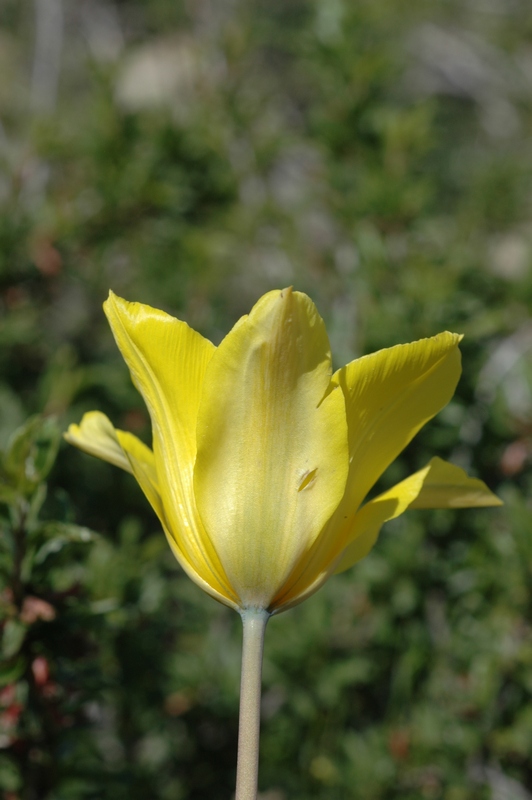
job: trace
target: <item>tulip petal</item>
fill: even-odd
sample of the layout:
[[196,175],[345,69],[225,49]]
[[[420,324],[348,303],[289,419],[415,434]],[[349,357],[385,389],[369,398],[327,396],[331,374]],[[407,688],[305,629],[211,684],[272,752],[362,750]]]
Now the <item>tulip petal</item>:
[[420,492],[408,508],[415,509],[486,507],[502,506],[503,502],[492,492],[482,480],[468,476],[462,468],[434,456],[429,463],[429,470],[425,478]]
[[131,465],[116,436],[116,430],[106,415],[98,411],[93,411],[84,414],[80,425],[71,424],[64,436],[69,443],[90,454],[132,473]]
[[159,491],[153,451],[131,433],[115,429],[109,419],[102,412],[94,411],[84,414],[80,425],[71,424],[64,436],[68,442],[86,452],[121,468],[134,475],[158,516],[164,521],[164,514]]
[[423,426],[448,403],[453,394],[461,372],[461,359],[458,345],[462,336],[445,332],[434,337],[385,349],[353,361],[333,375],[333,382],[341,386],[345,394],[349,436],[350,471],[346,491],[346,500],[352,511],[356,509],[380,476]]
[[275,598],[275,603],[289,606],[316,590],[332,572],[346,545],[352,540],[356,516],[362,501],[377,479],[425,423],[437,413],[451,398],[460,373],[459,334],[443,333],[432,338],[383,350],[356,360],[336,372],[332,377],[331,386],[340,386],[345,396],[349,444],[349,473],[344,496],[313,548],[294,569],[281,594]]
[[331,373],[329,343],[322,319],[308,297],[288,289],[265,294],[247,317],[242,318],[223,341],[208,365],[198,419],[198,450],[194,478],[198,508],[206,528],[210,531],[232,586],[237,589],[242,606],[267,607],[300,556],[310,548],[338,504],[344,492],[348,466],[347,435],[344,399],[340,390],[328,391]]
[[133,382],[144,398],[152,420],[154,454],[160,490],[169,532],[175,540],[174,550],[182,565],[192,577],[196,576],[211,587],[210,593],[223,596],[230,605],[234,605],[235,599],[211,542],[203,527],[196,508],[193,491],[193,467],[196,455],[196,420],[206,367],[216,349],[212,343],[193,330],[185,323],[161,311],[139,303],[130,303],[111,293],[104,308],[119,348],[129,368]]
[[216,349],[212,343],[193,330],[185,323],[161,311],[139,303],[129,303],[111,292],[109,298],[103,305],[119,348],[130,370],[133,382],[144,398],[154,425],[154,439],[167,441],[172,452],[168,452],[175,468],[177,459],[180,465],[179,474],[185,465],[189,468],[194,462],[196,451],[195,439],[196,421],[205,368]]
[[405,511],[418,495],[422,488],[424,480],[429,470],[427,466],[364,505],[356,515],[351,533],[351,543],[345,548],[340,562],[335,569],[336,573],[344,571],[366,556],[374,546],[382,526],[385,522],[397,517]]
[[133,474],[163,525],[167,525],[165,513],[160,493],[153,451],[131,434],[117,429],[116,434],[119,442],[128,459]]
[[383,523],[398,516],[406,510],[419,493],[423,484],[423,479],[430,468],[427,466],[362,507],[355,516],[351,531],[351,543],[340,552],[334,552],[326,538],[327,528],[322,539],[317,542],[314,551],[303,565],[296,579],[290,582],[288,591],[276,599],[283,611],[302,601],[319,589],[331,574],[344,571],[367,555],[375,543]]
[[435,456],[427,466],[364,505],[356,515],[351,535],[351,542],[345,549],[340,562],[335,571],[341,572],[347,569],[367,555],[377,540],[382,524],[400,515],[408,509],[460,508],[498,506],[502,505],[502,501],[491,492],[483,481],[470,477],[460,468]]

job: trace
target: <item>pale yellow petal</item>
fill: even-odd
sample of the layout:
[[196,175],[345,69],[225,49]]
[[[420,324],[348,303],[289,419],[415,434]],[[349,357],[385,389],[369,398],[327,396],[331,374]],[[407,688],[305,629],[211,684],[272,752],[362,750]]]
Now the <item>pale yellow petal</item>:
[[110,463],[132,473],[131,465],[117,438],[115,428],[107,417],[99,411],[85,412],[80,425],[71,424],[64,436],[66,441],[87,453]]
[[458,347],[461,335],[444,332],[434,337],[382,350],[354,361],[334,374],[333,381],[341,386],[345,394],[349,437],[350,469],[345,501],[355,510],[380,476],[423,426],[448,403],[453,394],[461,372],[461,359]]
[[489,489],[482,480],[468,476],[463,469],[438,457],[434,457],[429,463],[429,470],[425,478],[420,492],[408,508],[415,509],[486,507],[502,506],[503,502],[493,493]]
[[377,479],[424,424],[440,410],[451,398],[460,374],[459,334],[443,333],[432,338],[383,350],[354,361],[334,374],[331,386],[340,386],[345,396],[348,428],[350,467],[344,497],[310,552],[296,565],[282,592],[275,599],[275,604],[295,604],[298,598],[316,590],[330,575],[342,552],[351,538],[360,504]]
[[115,433],[119,443],[130,464],[130,469],[159,518],[163,525],[167,524],[159,488],[154,456],[153,451],[131,433],[116,429]]
[[197,413],[205,369],[216,348],[212,343],[193,330],[185,323],[159,310],[143,304],[128,302],[110,292],[109,298],[103,305],[119,348],[130,370],[133,382],[143,396],[152,418],[154,439],[164,439],[172,443],[171,460],[187,467],[194,462],[196,451],[195,433]]
[[240,607],[238,601],[234,595],[225,590],[220,590],[214,586],[212,581],[207,581],[196,569],[190,562],[186,554],[180,547],[174,535],[170,533],[169,529],[163,525],[163,529],[170,547],[176,559],[188,577],[198,585],[201,589],[219,602],[234,609],[239,612]]
[[226,597],[231,605],[235,599],[213,547],[197,513],[193,491],[193,468],[196,455],[196,420],[206,367],[216,349],[211,343],[184,323],[161,311],[139,303],[130,303],[111,293],[104,308],[119,348],[130,370],[133,382],[144,397],[152,420],[153,444],[158,481],[169,532],[174,539],[184,567],[209,585],[214,592]]
[[301,602],[320,588],[333,572],[341,572],[367,555],[375,543],[383,523],[403,513],[420,491],[429,467],[424,468],[362,507],[354,517],[350,531],[351,544],[341,550],[334,550],[325,537],[327,530],[323,533],[309,557],[293,580],[287,584],[285,591],[275,598],[275,604],[285,610]]
[[348,466],[347,435],[343,393],[337,388],[323,400],[330,383],[331,370],[329,344],[323,322],[309,298],[290,289],[270,293],[261,298],[248,317],[244,317],[226,337],[208,365],[198,419],[198,451],[195,472],[195,488],[199,512],[212,537],[230,581],[244,606],[268,606],[301,556],[309,550],[343,495]]
[[94,411],[85,414],[79,426],[75,424],[70,425],[68,430],[63,437],[71,444],[90,454],[100,458],[133,474],[137,480],[152,506],[164,523],[164,515],[158,485],[153,452],[145,444],[132,434],[115,428],[107,417],[102,412]]

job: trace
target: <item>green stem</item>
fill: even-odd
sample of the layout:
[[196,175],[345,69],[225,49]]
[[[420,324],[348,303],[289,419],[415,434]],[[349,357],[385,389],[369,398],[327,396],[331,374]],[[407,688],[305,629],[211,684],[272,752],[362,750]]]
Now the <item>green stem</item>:
[[256,800],[257,795],[259,750],[261,683],[263,647],[265,630],[270,614],[262,609],[244,609],[241,613],[243,625],[243,641],[241,683],[236,793],[235,800]]

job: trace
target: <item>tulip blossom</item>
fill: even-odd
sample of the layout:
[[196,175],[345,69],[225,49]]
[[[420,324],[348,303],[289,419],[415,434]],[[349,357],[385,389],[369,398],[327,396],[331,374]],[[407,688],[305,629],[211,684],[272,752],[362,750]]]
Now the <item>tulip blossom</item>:
[[468,477],[462,469],[435,457],[422,469],[369,501],[365,498],[382,474],[422,427],[450,401],[460,375],[460,335],[446,332],[409,344],[395,346],[361,358],[332,373],[330,347],[324,324],[310,298],[288,288],[263,295],[248,316],[242,317],[218,347],[174,317],[143,304],[127,302],[111,293],[104,307],[119,348],[151,415],[153,450],[130,433],[114,428],[108,418],[97,410],[84,415],[80,425],[71,425],[65,437],[70,443],[133,474],[156,512],[175,556],[187,574],[210,595],[241,613],[244,629],[236,800],[256,800],[257,788],[261,664],[264,633],[269,616],[296,605],[317,590],[335,572],[346,570],[370,552],[384,523],[411,508],[452,508],[501,505],[497,497],[478,479]]
[[261,608],[273,614],[297,604],[318,589],[332,573],[347,569],[370,552],[383,523],[411,508],[448,508],[501,505],[482,481],[468,477],[462,469],[438,459],[364,505],[364,499],[377,480],[420,428],[450,401],[461,371],[458,335],[446,332],[409,344],[395,346],[355,360],[332,374],[330,349],[324,323],[308,296],[288,289],[263,295],[248,316],[242,317],[218,347],[179,320],[146,305],[128,302],[111,293],[104,307],[119,348],[150,413],[153,433],[153,451],[130,433],[115,429],[106,416],[97,411],[86,413],[80,425],[70,425],[67,441],[134,474],[156,513],[178,562],[199,586],[221,602],[238,609]]

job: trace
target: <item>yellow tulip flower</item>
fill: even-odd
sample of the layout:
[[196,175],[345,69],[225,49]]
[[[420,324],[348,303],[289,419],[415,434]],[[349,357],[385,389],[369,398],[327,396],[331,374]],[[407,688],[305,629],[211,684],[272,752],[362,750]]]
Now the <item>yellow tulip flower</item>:
[[453,395],[461,370],[458,335],[447,332],[409,344],[392,347],[354,361],[332,374],[330,347],[324,323],[307,295],[287,289],[264,294],[248,315],[241,318],[217,348],[179,319],[146,305],[128,302],[112,294],[103,305],[119,348],[150,413],[153,433],[153,451],[131,434],[114,428],[106,416],[96,411],[85,414],[80,425],[71,425],[64,436],[71,444],[133,473],[159,518],[175,556],[191,579],[216,599],[238,610],[261,609],[274,614],[297,604],[318,589],[333,573],[347,569],[370,552],[383,523],[411,508],[453,508],[502,504],[481,480],[470,478],[458,467],[434,457],[427,466],[364,505],[369,490],[422,426],[444,407]]

